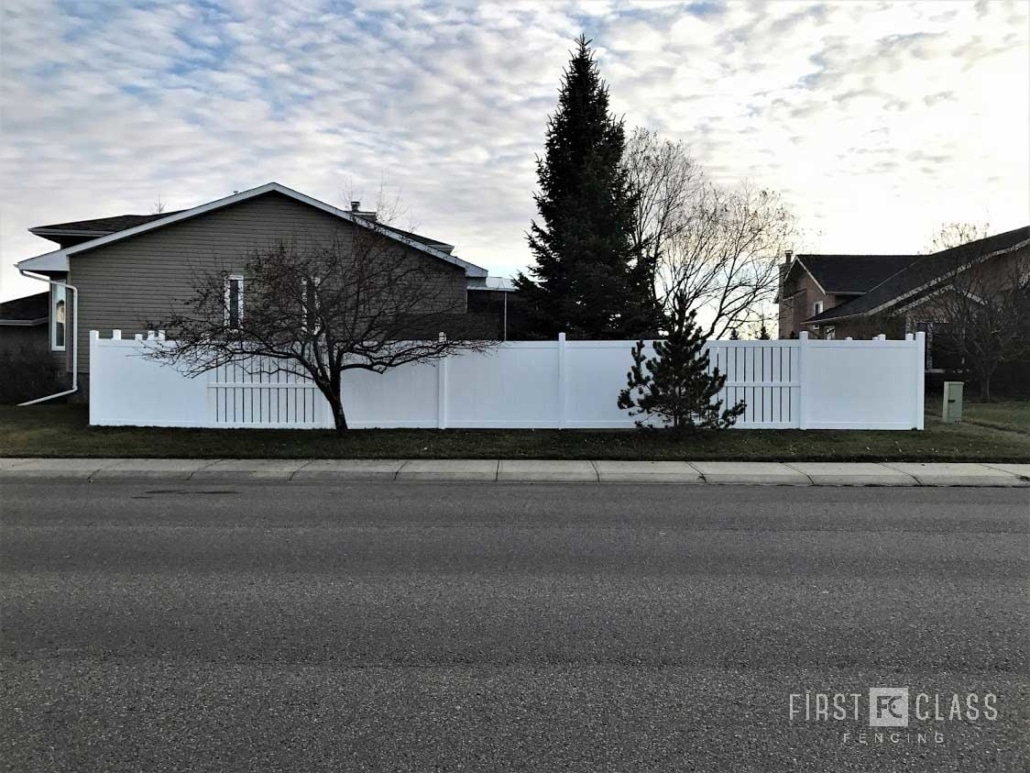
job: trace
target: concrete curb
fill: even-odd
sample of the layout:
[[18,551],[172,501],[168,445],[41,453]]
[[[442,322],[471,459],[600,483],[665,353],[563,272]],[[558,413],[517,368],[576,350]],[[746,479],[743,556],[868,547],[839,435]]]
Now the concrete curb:
[[695,485],[892,486],[959,486],[1030,487],[1030,464],[972,463],[693,462],[526,460],[288,460],[266,459],[244,460],[141,459],[61,459],[1,458],[0,482],[105,482],[109,481],[294,482],[402,481],[559,482]]

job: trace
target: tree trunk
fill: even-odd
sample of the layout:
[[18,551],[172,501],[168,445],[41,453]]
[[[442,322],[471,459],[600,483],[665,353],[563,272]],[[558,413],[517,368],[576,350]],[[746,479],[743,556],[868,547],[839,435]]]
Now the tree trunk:
[[348,426],[342,401],[341,384],[341,380],[339,376],[330,377],[328,385],[316,382],[316,383],[329,405],[333,417],[335,430],[340,436],[348,430]]
[[981,372],[979,379],[979,398],[981,402],[991,402],[990,387],[991,372]]
[[331,401],[330,404],[333,414],[335,427],[337,434],[342,435],[348,430],[347,422],[341,399],[337,398],[335,401]]

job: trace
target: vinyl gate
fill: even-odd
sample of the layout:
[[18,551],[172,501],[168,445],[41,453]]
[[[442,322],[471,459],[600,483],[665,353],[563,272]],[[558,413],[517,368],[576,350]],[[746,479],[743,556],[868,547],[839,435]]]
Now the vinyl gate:
[[800,346],[785,346],[779,341],[716,341],[709,344],[709,357],[711,366],[727,376],[726,384],[720,396],[728,408],[743,399],[746,404],[745,412],[736,422],[740,427],[787,428],[800,427],[801,391]]

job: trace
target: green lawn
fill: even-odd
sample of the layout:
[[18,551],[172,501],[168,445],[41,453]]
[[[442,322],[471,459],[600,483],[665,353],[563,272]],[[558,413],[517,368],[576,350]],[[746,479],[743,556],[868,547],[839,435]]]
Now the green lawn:
[[1018,401],[985,403],[967,402],[963,405],[963,421],[979,425],[1030,434],[1030,401]]
[[[984,460],[1030,462],[1030,434],[973,424],[944,425],[938,420],[939,410],[927,417],[926,431],[732,430],[706,436],[680,439],[646,431],[516,430],[359,430],[341,438],[324,431],[155,429],[151,428],[89,428],[84,405],[47,405],[22,408],[0,405],[0,456],[264,458],[521,458],[649,460],[940,461]],[[1027,427],[1030,403],[999,404],[991,419],[1015,429]]]

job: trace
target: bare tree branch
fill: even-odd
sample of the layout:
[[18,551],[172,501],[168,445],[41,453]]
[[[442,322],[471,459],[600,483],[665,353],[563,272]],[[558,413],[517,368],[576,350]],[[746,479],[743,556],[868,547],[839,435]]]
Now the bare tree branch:
[[681,143],[672,143],[647,130],[636,130],[628,145],[626,162],[630,177],[640,193],[635,240],[641,251],[641,261],[648,265],[656,303],[668,313],[672,297],[683,295],[689,308],[710,321],[705,337],[721,337],[731,330],[760,320],[762,307],[773,299],[778,281],[778,255],[797,238],[797,220],[778,194],[745,183],[731,190],[707,180],[703,171]]
[[[924,307],[933,321],[933,343],[935,351],[952,357],[976,377],[981,400],[991,400],[991,378],[1001,364],[1030,357],[1030,258],[1019,254],[991,256],[984,255],[964,256],[947,278],[929,297]],[[945,244],[940,238],[953,237],[958,233],[981,238],[979,229],[956,232],[949,223],[934,244]]]
[[466,314],[464,276],[458,282],[448,273],[457,270],[410,250],[384,235],[383,227],[370,221],[367,228],[352,227],[324,245],[287,237],[246,257],[243,314],[235,315],[226,287],[231,275],[227,269],[203,271],[194,277],[193,296],[165,320],[147,323],[149,328],[166,330],[171,345],[153,350],[150,357],[173,362],[193,376],[233,362],[250,372],[285,372],[311,379],[330,403],[338,432],[347,428],[343,406],[342,373],[356,369],[381,373],[401,365],[429,361],[462,351],[484,351],[494,344],[475,315]]

